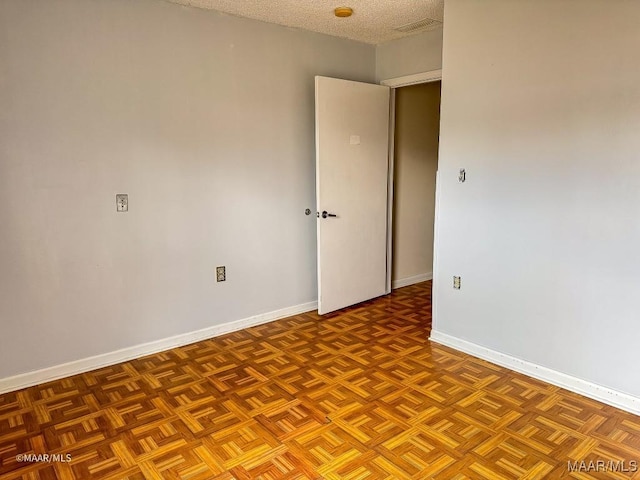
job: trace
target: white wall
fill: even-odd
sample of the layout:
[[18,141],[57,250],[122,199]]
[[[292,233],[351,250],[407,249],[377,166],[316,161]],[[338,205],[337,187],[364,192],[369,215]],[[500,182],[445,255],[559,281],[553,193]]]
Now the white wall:
[[[373,82],[375,75],[375,48],[364,44],[151,0],[53,0],[42,2],[7,0],[0,3],[0,319],[0,378],[316,300],[315,217],[303,215],[305,207],[314,208],[314,74]],[[129,193],[130,211],[126,214],[115,213],[115,193]],[[215,266],[227,265],[227,283],[215,283]]]
[[[440,156],[440,203],[435,330],[636,397],[640,396],[640,252],[640,62],[636,61],[640,46],[640,3],[617,0],[482,0],[448,0],[445,7]],[[462,275],[462,289],[458,292],[451,287],[453,275]],[[460,185],[457,179],[459,167],[467,168],[467,182]]]
[[441,27],[437,29],[409,36],[382,44],[376,46],[376,80],[380,81],[412,74],[442,69],[442,39],[443,31]]
[[440,81],[399,88],[395,90],[395,103],[396,107],[395,126],[393,237],[393,264],[392,279],[397,286],[431,278],[433,263],[433,243],[436,176],[438,165],[439,113],[440,101]]

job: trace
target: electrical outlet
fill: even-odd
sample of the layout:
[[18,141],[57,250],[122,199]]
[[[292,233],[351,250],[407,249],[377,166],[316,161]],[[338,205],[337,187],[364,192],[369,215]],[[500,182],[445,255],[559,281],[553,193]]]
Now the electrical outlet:
[[128,210],[128,194],[116,194],[116,198],[117,212],[127,212]]
[[461,289],[461,277],[459,276],[454,276],[453,279],[453,288],[459,290]]
[[459,178],[458,178],[460,183],[464,183],[466,180],[466,170],[464,169],[460,169],[459,172]]
[[217,282],[221,282],[226,281],[226,267],[224,266],[220,266],[216,267],[216,280]]

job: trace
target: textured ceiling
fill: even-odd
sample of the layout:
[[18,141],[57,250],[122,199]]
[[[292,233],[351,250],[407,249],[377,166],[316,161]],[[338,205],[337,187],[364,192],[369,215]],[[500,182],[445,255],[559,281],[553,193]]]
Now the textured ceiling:
[[[373,44],[377,44],[410,35],[433,28],[438,28],[440,23],[407,32],[396,31],[395,28],[423,20],[427,18],[442,22],[444,0],[227,0],[167,0],[178,4],[219,11],[234,15],[327,34],[351,39]],[[340,6],[350,6],[354,12],[350,18],[336,18],[333,13],[333,9]]]

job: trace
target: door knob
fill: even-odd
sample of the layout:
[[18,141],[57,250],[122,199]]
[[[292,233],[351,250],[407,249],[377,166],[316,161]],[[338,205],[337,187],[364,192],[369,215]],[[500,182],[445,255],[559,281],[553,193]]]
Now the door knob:
[[322,214],[322,218],[333,217],[337,217],[337,215],[335,214],[328,213],[327,211],[323,211]]

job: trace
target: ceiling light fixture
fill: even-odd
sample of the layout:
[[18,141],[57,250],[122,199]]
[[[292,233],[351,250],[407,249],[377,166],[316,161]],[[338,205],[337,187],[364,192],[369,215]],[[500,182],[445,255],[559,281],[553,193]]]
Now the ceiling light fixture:
[[335,16],[340,18],[344,18],[349,17],[353,14],[353,9],[349,7],[336,7],[334,11]]

